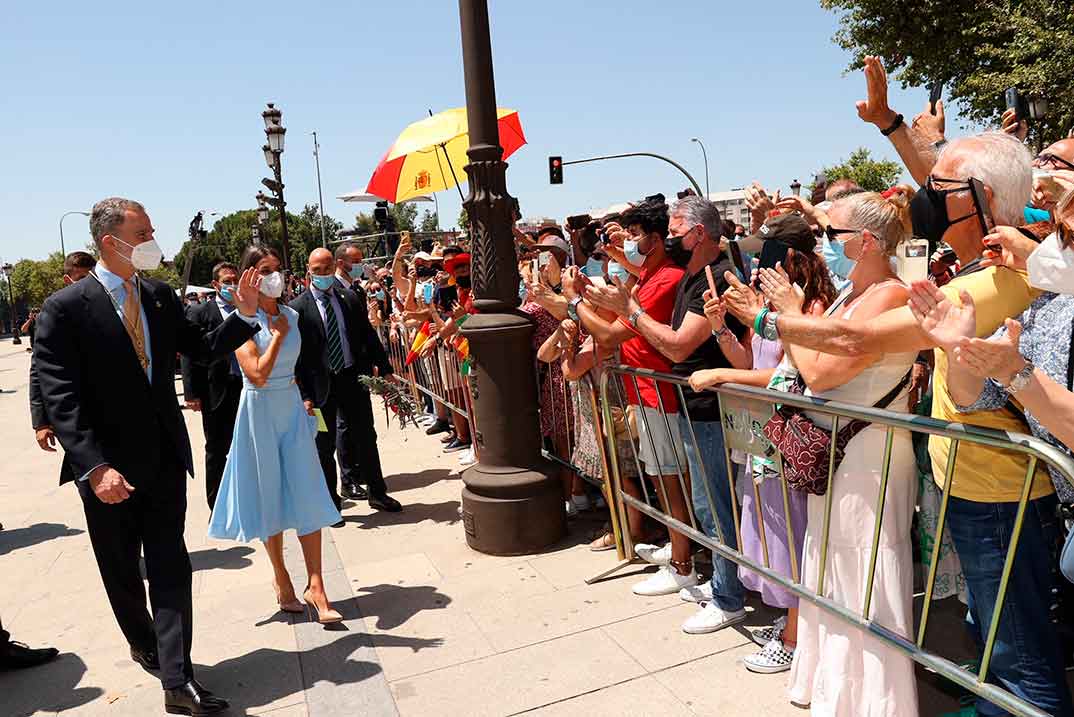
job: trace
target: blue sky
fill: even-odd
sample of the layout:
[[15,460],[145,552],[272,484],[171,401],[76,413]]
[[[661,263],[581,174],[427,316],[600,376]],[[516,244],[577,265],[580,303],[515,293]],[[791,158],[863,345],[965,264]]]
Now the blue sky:
[[[326,213],[350,225],[360,205],[341,203],[335,195],[364,188],[377,161],[404,126],[433,110],[465,105],[457,5],[449,0],[374,2],[182,2],[45,3],[16,0],[5,8],[5,37],[0,56],[5,78],[0,108],[0,132],[5,148],[0,179],[0,205],[5,221],[0,258],[42,257],[59,247],[57,220],[67,210],[85,210],[105,195],[127,195],[146,204],[167,257],[181,246],[190,217],[200,208],[229,212],[253,206],[264,166],[261,112],[267,100],[276,102],[288,131],[283,170],[291,209],[318,200],[310,131],[318,131]],[[886,140],[856,117],[854,101],[865,96],[861,74],[843,75],[849,56],[831,42],[838,20],[811,0],[759,3],[490,0],[498,105],[518,109],[529,143],[511,158],[507,184],[526,214],[559,217],[660,191],[671,195],[685,183],[673,169],[653,160],[629,159],[567,168],[562,187],[547,184],[547,155],[569,158],[629,151],[652,151],[673,156],[704,182],[701,153],[690,137],[701,136],[708,150],[712,191],[740,186],[754,179],[782,188],[864,145],[880,156],[895,158]],[[927,90],[892,91],[892,105],[910,117],[926,102]],[[64,222],[68,251],[89,239],[85,220],[74,215]],[[459,207],[457,192],[440,193],[442,224],[453,225]]]

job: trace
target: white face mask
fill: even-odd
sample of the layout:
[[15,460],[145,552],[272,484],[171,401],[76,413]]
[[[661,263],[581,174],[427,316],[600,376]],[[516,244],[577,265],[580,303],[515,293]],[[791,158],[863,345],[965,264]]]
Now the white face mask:
[[1027,258],[1027,267],[1030,284],[1036,288],[1057,293],[1074,294],[1074,249],[1062,247],[1057,233],[1051,233]]
[[283,277],[280,272],[274,272],[270,274],[263,276],[260,286],[260,293],[270,298],[278,298],[282,295],[284,286]]
[[131,248],[131,256],[128,260],[136,270],[152,270],[159,267],[164,254],[155,240],[150,240],[137,245],[131,245],[112,235],[115,241]]

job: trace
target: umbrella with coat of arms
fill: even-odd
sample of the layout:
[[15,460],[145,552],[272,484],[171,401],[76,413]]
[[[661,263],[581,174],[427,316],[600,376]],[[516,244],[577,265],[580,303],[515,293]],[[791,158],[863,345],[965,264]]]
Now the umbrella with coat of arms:
[[[374,171],[365,191],[394,203],[457,186],[463,175],[462,168],[469,160],[466,154],[469,144],[466,108],[456,108],[441,112],[409,125],[399,136],[383,157]],[[497,111],[500,145],[503,149],[503,159],[507,158],[526,142],[517,111],[500,107]]]

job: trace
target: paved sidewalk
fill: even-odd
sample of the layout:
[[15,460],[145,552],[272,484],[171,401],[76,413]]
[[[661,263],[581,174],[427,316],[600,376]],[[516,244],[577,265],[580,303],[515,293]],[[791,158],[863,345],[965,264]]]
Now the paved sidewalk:
[[[346,528],[325,531],[325,569],[329,595],[348,620],[332,630],[276,612],[269,564],[261,546],[210,541],[204,534],[208,515],[201,473],[190,485],[187,539],[194,567],[195,659],[201,681],[231,699],[232,713],[295,717],[338,715],[590,715],[803,715],[785,701],[786,675],[756,676],[737,663],[755,649],[746,633],[773,616],[759,608],[744,626],[707,636],[686,636],[678,626],[695,609],[675,597],[639,598],[629,592],[639,570],[588,587],[583,580],[615,564],[615,552],[591,553],[585,544],[601,524],[593,519],[575,522],[567,539],[544,555],[498,559],[468,549],[458,514],[461,486],[455,456],[442,455],[439,442],[417,430],[386,426],[378,410],[381,452],[390,489],[406,508],[401,514],[372,513],[364,504],[345,508]],[[0,422],[5,464],[0,479],[0,618],[16,639],[35,645],[56,645],[64,654],[53,664],[21,673],[0,673],[0,715],[95,715],[138,716],[162,714],[160,683],[132,663],[106,600],[87,537],[80,503],[73,486],[57,486],[59,455],[43,453],[31,439],[26,392],[29,355],[5,339],[0,344]],[[293,533],[286,543],[296,589],[304,585],[304,570]],[[202,465],[200,418],[187,414],[197,467]]]

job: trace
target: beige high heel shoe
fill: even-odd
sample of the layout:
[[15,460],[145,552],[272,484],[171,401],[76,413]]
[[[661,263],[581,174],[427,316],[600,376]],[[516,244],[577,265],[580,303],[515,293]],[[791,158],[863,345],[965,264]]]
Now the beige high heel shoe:
[[299,614],[303,613],[305,609],[302,603],[296,597],[289,600],[283,600],[281,596],[282,591],[278,585],[274,582],[274,588],[278,606],[281,611],[286,613]]
[[308,587],[304,592],[303,599],[305,600],[307,611],[312,607],[316,612],[316,621],[323,625],[335,624],[343,621],[343,615],[330,606],[324,611],[312,601],[310,589]]

